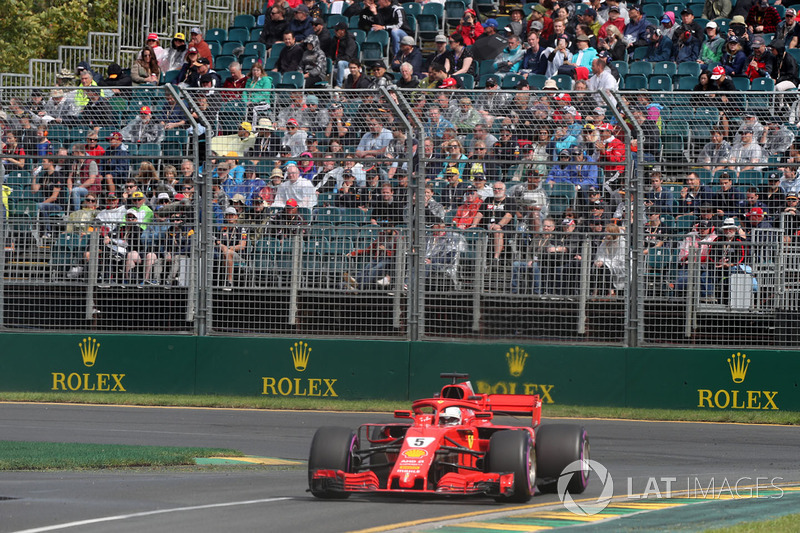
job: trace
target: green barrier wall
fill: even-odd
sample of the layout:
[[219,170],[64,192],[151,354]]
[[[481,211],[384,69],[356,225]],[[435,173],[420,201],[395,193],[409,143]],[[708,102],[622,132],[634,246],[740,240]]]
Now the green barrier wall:
[[800,357],[792,351],[742,351],[719,349],[618,348],[563,346],[298,339],[154,336],[27,334],[0,334],[0,391],[59,392],[76,391],[183,394],[213,394],[354,399],[374,398],[400,400],[429,396],[442,388],[441,372],[468,372],[477,392],[540,394],[545,405],[552,404],[719,410],[800,410]]

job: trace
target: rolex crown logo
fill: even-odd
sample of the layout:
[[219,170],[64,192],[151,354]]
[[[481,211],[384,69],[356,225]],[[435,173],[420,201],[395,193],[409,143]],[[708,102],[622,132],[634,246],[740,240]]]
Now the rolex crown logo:
[[290,349],[295,370],[302,372],[306,369],[312,348],[311,350],[307,343],[300,341],[302,342],[296,342]]
[[79,342],[79,347],[84,365],[91,368],[95,363],[100,347],[100,343],[95,339],[91,337],[88,337]]
[[528,353],[523,349],[517,346],[516,346],[507,351],[506,358],[508,363],[511,376],[518,377],[522,374],[526,360],[528,357]]
[[750,359],[747,359],[746,355],[738,352],[736,354],[732,354],[727,360],[731,372],[731,376],[734,383],[742,383],[745,379],[750,361]]

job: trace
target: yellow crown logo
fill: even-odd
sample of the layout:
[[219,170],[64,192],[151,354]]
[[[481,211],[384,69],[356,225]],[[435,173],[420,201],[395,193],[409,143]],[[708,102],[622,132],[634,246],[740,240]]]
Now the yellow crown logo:
[[290,347],[294,367],[296,371],[302,372],[306,369],[311,352],[312,349],[308,346],[308,344],[301,341],[294,344],[294,347]]
[[523,349],[517,346],[507,352],[506,357],[509,367],[510,374],[514,377],[518,377],[522,374],[526,360],[528,357],[528,353]]
[[731,376],[734,383],[742,383],[745,379],[750,361],[751,360],[746,358],[746,354],[738,353],[732,355],[727,360],[731,372]]
[[91,368],[95,363],[100,347],[100,343],[95,339],[91,337],[84,338],[82,342],[79,342],[79,347],[84,365]]

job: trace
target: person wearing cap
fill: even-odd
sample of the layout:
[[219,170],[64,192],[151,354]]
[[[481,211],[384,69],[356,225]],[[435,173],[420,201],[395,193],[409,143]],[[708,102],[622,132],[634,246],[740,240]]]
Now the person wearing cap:
[[573,55],[571,59],[564,61],[563,65],[571,65],[577,69],[582,68],[589,70],[593,61],[597,56],[597,50],[590,46],[590,36],[585,34],[580,34],[576,36],[577,50]]
[[[211,68],[211,64],[207,58],[202,57],[198,57],[190,67],[185,82],[185,86],[194,88],[209,87],[218,87],[222,85],[222,81],[219,75]],[[204,85],[211,81],[210,85]],[[189,54],[190,58],[194,54]]]
[[731,35],[727,40],[722,58],[720,64],[724,69],[727,77],[739,76],[743,76],[747,67],[747,57],[743,49],[739,38]]
[[791,47],[793,39],[797,36],[798,28],[797,19],[796,17],[797,13],[796,9],[792,7],[788,7],[785,11],[784,16],[784,20],[778,24],[772,42],[779,40],[789,43],[787,47]]
[[338,22],[334,27],[334,35],[331,40],[328,48],[326,52],[328,57],[332,60],[334,69],[336,87],[342,87],[344,82],[345,77],[348,73],[348,66],[350,62],[357,59],[358,47],[354,38],[348,30],[348,25],[344,22]]
[[484,28],[480,21],[476,12],[472,9],[466,9],[462,17],[455,29],[454,32],[460,34],[463,38],[464,46],[470,46],[475,43],[476,39],[484,33]]
[[703,10],[702,17],[710,21],[719,18],[730,18],[732,9],[732,4],[731,0],[705,0]]
[[395,72],[400,72],[400,66],[405,62],[410,63],[413,69],[413,74],[419,77],[422,77],[422,71],[423,57],[421,51],[416,45],[414,38],[410,36],[405,36],[401,41],[399,50],[392,60],[391,65],[391,70]]
[[164,128],[158,121],[153,120],[151,107],[142,105],[136,117],[129,122],[121,131],[124,140],[129,142],[140,143],[161,143],[164,138]]
[[305,4],[299,4],[294,10],[293,16],[290,20],[285,32],[291,32],[298,43],[303,41],[309,36],[313,34],[313,28],[311,22],[310,12],[308,8]]
[[372,62],[370,66],[371,79],[370,88],[388,87],[394,84],[394,77],[387,72],[386,64],[383,58]]
[[669,38],[665,37],[661,28],[654,28],[650,27],[647,32],[647,36],[649,43],[647,52],[642,60],[649,62],[655,62],[670,61],[673,54],[673,41]]
[[185,59],[187,48],[185,34],[181,32],[177,32],[173,36],[170,47],[166,51],[165,57],[160,64],[163,72],[167,72],[171,70],[179,70],[182,66]]
[[233,276],[235,263],[242,261],[242,255],[247,247],[248,233],[246,228],[238,224],[238,211],[233,207],[226,207],[223,212],[224,223],[215,230],[215,263],[224,268],[225,281],[222,289],[229,292],[233,287]]
[[681,16],[681,23],[676,29],[672,37],[673,44],[677,44],[679,39],[683,37],[688,30],[695,38],[699,43],[704,37],[704,29],[695,19],[694,13],[688,7],[684,7],[680,14]]
[[699,40],[691,31],[686,31],[679,35],[673,46],[673,59],[676,64],[679,64],[685,62],[697,62],[700,52],[702,35]]
[[462,203],[457,207],[456,212],[452,222],[456,228],[463,229],[474,227],[474,222],[477,215],[483,202],[476,185],[468,185],[463,190],[463,196],[461,199]]
[[493,63],[495,74],[500,78],[504,77],[506,73],[515,73],[519,70],[525,51],[521,45],[519,36],[513,34],[508,37],[508,44],[503,50],[495,59]]
[[754,35],[751,41],[751,54],[747,60],[747,66],[744,74],[752,81],[760,77],[765,77],[769,76],[773,73],[775,58],[772,54],[767,52],[766,42],[763,35]]
[[327,54],[332,42],[332,37],[331,33],[328,29],[324,20],[318,16],[311,20],[312,30],[319,40],[320,47],[327,56]]
[[640,6],[633,4],[628,4],[629,18],[629,22],[626,26],[623,33],[624,40],[631,43],[631,48],[637,45],[646,45],[646,30],[649,25],[649,23],[642,13]]
[[678,26],[675,22],[675,12],[670,10],[665,12],[662,16],[660,20],[660,28],[662,32],[662,36],[671,40]]
[[204,39],[202,31],[199,27],[193,27],[190,31],[190,36],[189,47],[197,50],[199,57],[207,59],[211,67],[213,67],[213,56],[207,43]]
[[599,29],[597,37],[600,39],[607,39],[607,28],[611,25],[616,26],[620,32],[625,33],[625,20],[621,15],[621,11],[619,5],[609,5],[608,12],[608,19]]
[[751,32],[755,34],[775,33],[777,27],[781,20],[780,14],[775,7],[771,6],[767,0],[757,0],[748,12],[745,22]]
[[[532,30],[533,23],[537,22],[541,24],[542,28],[540,32],[540,39],[547,42],[554,33],[553,19],[548,14],[548,9],[540,3],[534,5],[532,10],[528,17],[528,21],[526,30],[526,34],[529,34]],[[483,26],[487,26],[485,22]]]
[[697,61],[699,64],[708,66],[706,68],[712,68],[720,62],[725,44],[725,40],[719,34],[719,29],[717,23],[712,20],[707,23],[705,29],[706,39],[701,46],[700,55]]
[[265,159],[274,160],[280,156],[281,148],[281,143],[279,137],[274,134],[275,129],[272,121],[268,118],[264,117],[259,119],[254,128],[256,135],[253,146],[248,149],[245,153],[245,157],[253,162],[253,164],[258,164],[259,160]]
[[747,236],[744,230],[736,222],[736,218],[725,218],[721,227],[722,233],[715,241],[710,251],[709,262],[713,264],[710,273],[715,291],[716,301],[726,305],[729,300],[730,274],[739,271],[745,271],[743,267],[747,256],[747,251],[742,240]]
[[[473,54],[475,61],[479,63],[484,60],[495,59],[499,53],[507,46],[507,39],[503,33],[498,33],[498,24],[495,18],[490,18],[483,22],[484,32],[478,37],[470,48]],[[447,43],[446,36],[443,43]]]

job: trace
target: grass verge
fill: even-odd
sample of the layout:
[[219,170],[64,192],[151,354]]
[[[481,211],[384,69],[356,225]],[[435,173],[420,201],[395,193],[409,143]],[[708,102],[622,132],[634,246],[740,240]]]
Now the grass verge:
[[51,443],[16,441],[0,441],[0,470],[64,470],[130,467],[156,467],[186,465],[195,465],[195,457],[228,456],[243,456],[242,452],[236,450],[216,448],[170,447],[148,446],[88,444],[82,443]]
[[791,514],[775,519],[763,521],[743,523],[733,526],[716,529],[709,529],[704,533],[795,533],[800,531],[800,514]]
[[[121,405],[270,409],[349,411],[354,412],[390,412],[396,409],[407,409],[411,403],[406,401],[366,400],[344,400],[317,398],[288,398],[229,396],[207,396],[73,393],[20,393],[2,392],[0,396],[0,401],[19,402],[42,402]],[[743,410],[715,411],[658,409],[639,409],[620,407],[596,407],[553,405],[544,405],[543,417],[596,418],[721,422],[800,425],[800,412],[780,411],[747,411]]]

